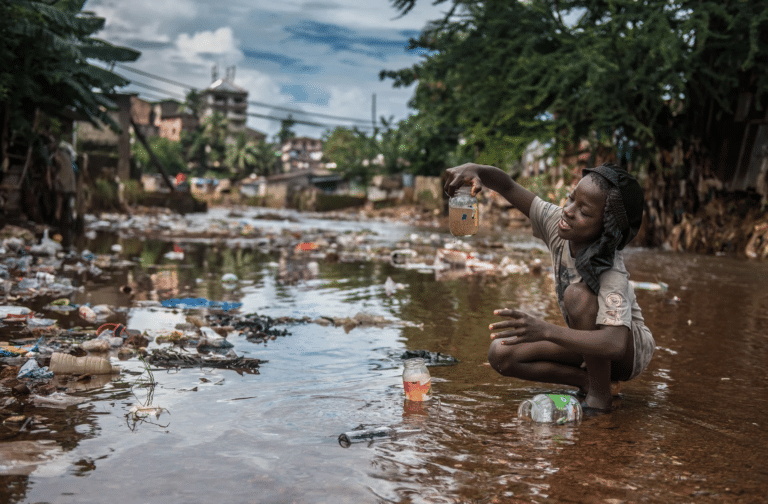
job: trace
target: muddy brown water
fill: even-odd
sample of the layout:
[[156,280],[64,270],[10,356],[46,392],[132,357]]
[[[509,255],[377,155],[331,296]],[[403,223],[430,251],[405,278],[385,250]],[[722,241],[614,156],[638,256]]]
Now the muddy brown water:
[[[255,376],[217,369],[154,370],[152,404],[164,409],[159,417],[132,423],[129,408],[146,400],[150,390],[134,386],[144,369],[135,358],[121,363],[124,372],[98,388],[77,393],[90,401],[64,409],[25,406],[24,414],[35,417],[34,428],[6,441],[31,452],[28,474],[8,476],[7,461],[0,461],[0,502],[102,503],[115,502],[211,503],[216,502],[303,503],[707,502],[764,502],[768,494],[767,437],[768,264],[726,257],[713,257],[628,249],[625,261],[633,280],[668,283],[667,292],[638,291],[638,302],[659,346],[649,368],[636,380],[625,384],[612,413],[568,426],[530,425],[515,418],[520,401],[542,391],[563,392],[568,388],[501,378],[485,366],[492,309],[516,305],[559,323],[551,280],[545,275],[442,277],[381,262],[319,263],[319,277],[285,286],[276,281],[276,257],[256,250],[195,245],[181,264],[161,258],[170,245],[155,241],[122,240],[123,246],[144,262],[130,274],[161,271],[171,279],[164,297],[194,297],[243,302],[240,312],[280,317],[346,317],[359,312],[391,318],[393,325],[352,329],[308,323],[286,325],[289,335],[258,344],[230,336],[238,354],[268,360]],[[78,294],[75,302],[105,302],[121,308],[129,327],[141,330],[171,328],[185,317],[184,311],[139,307],[117,289],[127,272],[113,272]],[[431,402],[411,403],[403,400],[401,353],[408,348],[448,353],[461,361],[455,366],[431,367],[434,394]],[[338,434],[357,428],[387,426],[417,431],[407,436],[340,447]],[[382,237],[420,231],[383,223],[376,225]],[[387,276],[405,286],[389,297],[383,288]],[[236,273],[241,282],[227,287],[220,280],[224,273]]]

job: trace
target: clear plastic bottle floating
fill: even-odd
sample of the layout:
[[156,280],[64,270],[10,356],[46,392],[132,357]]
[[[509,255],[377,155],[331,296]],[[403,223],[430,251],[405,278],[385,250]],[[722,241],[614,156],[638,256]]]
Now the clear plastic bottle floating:
[[575,397],[565,394],[538,394],[531,399],[527,399],[521,403],[518,409],[518,417],[532,420],[533,422],[562,424],[581,421],[582,411],[579,401]]
[[342,447],[347,448],[354,443],[368,442],[385,439],[397,439],[419,433],[419,429],[396,428],[390,427],[378,427],[369,429],[349,431],[341,434],[338,438],[338,442]]
[[412,358],[404,361],[403,380],[403,385],[406,399],[414,401],[423,401],[431,399],[431,377],[423,358]]
[[471,195],[471,186],[462,186],[456,191],[454,195],[449,201],[449,228],[452,235],[457,236],[469,236],[474,235],[478,232],[479,220],[478,203],[477,198]]

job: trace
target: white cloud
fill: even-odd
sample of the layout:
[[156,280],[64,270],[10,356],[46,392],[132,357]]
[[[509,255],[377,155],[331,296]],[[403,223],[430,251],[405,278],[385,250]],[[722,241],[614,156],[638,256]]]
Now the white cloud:
[[238,42],[234,37],[231,27],[223,27],[213,31],[203,31],[192,34],[181,33],[177,38],[175,44],[181,57],[187,59],[191,62],[195,62],[199,60],[201,56],[212,55],[225,59],[227,64],[233,64],[242,59],[243,55],[238,46]]
[[[401,30],[420,30],[429,21],[440,17],[444,6],[433,6],[431,0],[418,1],[414,10],[401,18],[388,0],[284,0],[280,2],[261,0],[87,0],[85,8],[107,19],[105,29],[96,35],[111,42],[141,50],[141,58],[127,66],[200,89],[210,85],[212,66],[217,65],[219,77],[225,75],[226,67],[236,66],[235,84],[249,91],[249,100],[321,114],[369,119],[371,115],[371,94],[377,94],[377,116],[394,116],[397,121],[409,114],[407,104],[414,90],[393,88],[390,80],[379,81],[379,70],[407,68],[420,60],[420,56],[378,45],[378,41],[404,40]],[[135,82],[125,90],[139,93],[149,99],[184,96],[184,88],[147,76],[124,71],[125,75]],[[273,135],[279,128],[279,121],[249,117],[249,125]],[[327,105],[291,102],[296,91],[304,88],[310,101],[328,97]],[[333,119],[295,113],[294,117],[331,125],[342,123]],[[295,131],[302,135],[319,137],[323,132],[320,128],[296,125]],[[253,105],[248,111],[260,114],[285,116],[287,112]]]
[[139,39],[154,42],[167,42],[171,40],[166,30],[169,23],[176,23],[181,19],[193,19],[197,16],[198,10],[194,0],[175,0],[171,1],[143,0],[120,1],[116,0],[88,0],[83,10],[92,11],[106,20],[104,31],[99,35],[110,40]]

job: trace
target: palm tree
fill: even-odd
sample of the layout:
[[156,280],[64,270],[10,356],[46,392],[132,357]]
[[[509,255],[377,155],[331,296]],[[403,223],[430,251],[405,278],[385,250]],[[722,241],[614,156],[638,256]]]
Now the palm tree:
[[228,145],[226,158],[228,166],[233,174],[235,179],[241,179],[250,174],[257,162],[257,156],[258,154],[256,144],[248,140],[244,132],[240,132],[237,137],[235,143]]

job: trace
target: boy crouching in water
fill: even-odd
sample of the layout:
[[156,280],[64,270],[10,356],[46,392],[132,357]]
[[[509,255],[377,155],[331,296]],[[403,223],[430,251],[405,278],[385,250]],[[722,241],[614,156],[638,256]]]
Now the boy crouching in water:
[[637,233],[642,222],[643,192],[635,178],[625,170],[611,164],[585,169],[582,177],[562,208],[542,200],[518,184],[499,168],[470,163],[447,170],[446,192],[450,197],[462,185],[471,185],[472,196],[486,187],[499,193],[531,220],[534,236],[545,241],[551,253],[558,302],[567,327],[556,326],[518,310],[506,308],[495,310],[493,314],[507,319],[491,324],[489,363],[499,374],[528,380],[574,386],[585,396],[582,406],[598,410],[610,410],[612,403],[611,382],[628,381],[638,376],[650,362],[655,346],[650,330],[646,327],[624,264],[621,250]]

